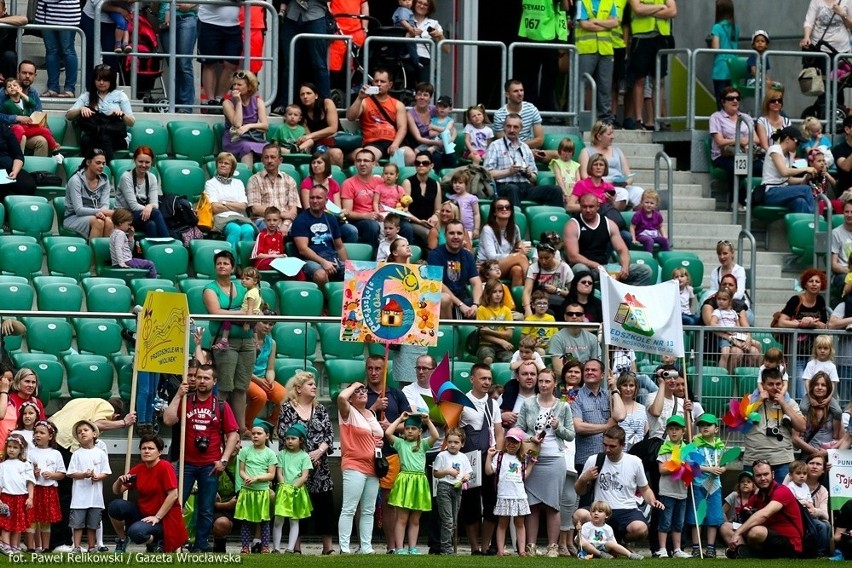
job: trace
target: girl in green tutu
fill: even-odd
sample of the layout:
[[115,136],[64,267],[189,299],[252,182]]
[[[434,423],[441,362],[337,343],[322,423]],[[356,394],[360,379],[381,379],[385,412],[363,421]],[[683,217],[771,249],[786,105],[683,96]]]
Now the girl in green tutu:
[[277,462],[275,453],[266,445],[273,426],[267,422],[257,419],[254,423],[251,433],[252,445],[241,449],[237,458],[237,466],[239,475],[236,479],[236,488],[239,493],[233,518],[243,521],[241,528],[241,554],[250,554],[253,525],[259,523],[261,528],[261,553],[269,553],[270,529],[269,525],[271,504],[269,495],[270,481],[274,479]]
[[275,552],[280,552],[280,548],[284,521],[289,518],[289,531],[287,552],[293,553],[299,534],[299,520],[311,516],[312,504],[306,486],[310,471],[314,468],[309,456],[304,449],[307,437],[307,429],[300,423],[296,423],[286,430],[284,439],[285,448],[279,452],[277,459],[278,466],[277,477],[279,483],[275,503],[275,517],[273,531],[273,544]]
[[[390,492],[388,503],[397,508],[397,518],[395,530],[395,541],[401,544],[407,535],[408,549],[403,546],[396,550],[396,554],[421,554],[416,546],[419,530],[421,511],[431,511],[431,489],[425,473],[426,451],[432,447],[439,437],[438,431],[427,415],[411,414],[404,412],[387,429],[385,433],[387,439],[398,453],[400,462],[400,472]],[[424,421],[429,431],[429,437],[427,441],[420,440]],[[398,426],[404,422],[403,439],[395,436]]]

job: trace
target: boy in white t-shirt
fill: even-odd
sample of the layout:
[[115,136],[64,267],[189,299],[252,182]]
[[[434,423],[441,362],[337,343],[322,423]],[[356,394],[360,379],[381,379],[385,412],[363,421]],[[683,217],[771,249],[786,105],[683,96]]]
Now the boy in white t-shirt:
[[464,431],[459,428],[452,428],[446,434],[445,440],[447,449],[439,453],[433,464],[433,476],[438,480],[436,501],[438,513],[441,521],[441,554],[454,554],[453,539],[456,530],[458,513],[460,508],[462,491],[467,488],[467,482],[471,479],[472,469],[468,456],[460,451],[466,439]]
[[68,526],[73,529],[73,552],[81,553],[81,543],[84,529],[87,533],[88,552],[97,552],[96,531],[100,524],[104,508],[103,481],[111,472],[106,453],[95,446],[99,432],[97,426],[89,420],[81,420],[74,424],[73,433],[81,447],[72,454],[68,469],[68,477],[73,478],[71,509]]

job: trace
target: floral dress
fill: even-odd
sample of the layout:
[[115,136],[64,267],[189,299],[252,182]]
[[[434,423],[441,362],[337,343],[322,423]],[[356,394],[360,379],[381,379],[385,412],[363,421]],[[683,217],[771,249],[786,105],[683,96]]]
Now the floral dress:
[[[305,451],[309,453],[317,449],[324,441],[331,449],[333,442],[333,431],[329,415],[326,409],[322,404],[318,404],[313,408],[311,416],[308,420],[302,420],[290,400],[282,404],[278,427],[279,439],[283,440],[287,429],[297,423],[301,423],[307,429],[307,440]],[[327,454],[323,454],[318,462],[311,471],[306,485],[310,494],[319,493],[332,490],[333,486]]]

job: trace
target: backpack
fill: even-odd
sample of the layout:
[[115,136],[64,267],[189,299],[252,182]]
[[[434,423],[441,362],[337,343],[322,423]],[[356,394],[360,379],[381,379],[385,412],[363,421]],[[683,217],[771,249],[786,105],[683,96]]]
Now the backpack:
[[490,199],[494,194],[494,182],[489,172],[483,166],[468,165],[456,168],[446,173],[441,179],[441,187],[446,192],[451,191],[452,177],[458,172],[466,172],[470,178],[469,193],[475,195],[481,199]]
[[198,219],[190,202],[183,196],[172,194],[165,194],[159,197],[159,208],[167,226],[171,230],[180,230],[189,227],[195,227],[198,223]]

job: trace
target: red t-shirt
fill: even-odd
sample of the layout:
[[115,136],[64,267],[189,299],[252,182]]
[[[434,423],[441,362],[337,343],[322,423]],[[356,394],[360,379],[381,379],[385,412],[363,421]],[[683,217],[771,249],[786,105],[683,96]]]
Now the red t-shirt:
[[760,492],[756,497],[756,506],[761,509],[772,500],[781,503],[782,509],[770,517],[765,523],[765,527],[788,539],[796,552],[802,552],[802,545],[803,525],[797,500],[789,488],[774,481],[773,480],[766,497]]
[[[221,459],[224,442],[222,434],[227,434],[238,431],[238,426],[230,406],[227,402],[223,402],[221,416],[217,397],[211,396],[203,401],[197,400],[196,395],[187,398],[187,418],[185,440],[185,463],[196,466],[204,466],[212,464]],[[200,436],[208,437],[209,441],[207,451],[203,453],[200,452],[195,441]]]
[[377,176],[371,176],[370,180],[366,182],[362,180],[356,175],[345,180],[342,187],[341,195],[341,199],[351,199],[353,202],[352,211],[358,213],[369,213],[373,212],[373,197],[375,192],[375,188],[381,183],[381,178]]
[[257,268],[261,270],[269,270],[273,258],[256,258],[258,254],[281,254],[285,252],[284,236],[280,230],[273,233],[266,229],[259,233],[251,254],[252,264]]
[[[162,459],[150,469],[143,463],[137,464],[127,473],[138,475],[134,487],[136,491],[136,501],[142,518],[156,515],[166,498],[168,492],[177,489],[177,480],[174,468],[168,461]],[[168,511],[162,521],[164,529],[165,544],[166,551],[172,551],[186,543],[187,537],[186,529],[183,522],[181,505],[176,502]]]

